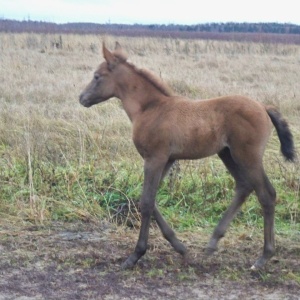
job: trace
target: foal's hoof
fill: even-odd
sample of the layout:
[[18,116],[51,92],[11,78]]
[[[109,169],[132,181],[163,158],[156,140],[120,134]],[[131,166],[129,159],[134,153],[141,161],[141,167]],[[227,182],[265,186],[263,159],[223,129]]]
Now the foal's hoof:
[[134,265],[132,263],[128,263],[126,260],[125,262],[121,264],[121,270],[128,270],[133,269]]
[[253,271],[257,271],[260,269],[256,267],[255,264],[251,266],[250,270]]
[[128,269],[132,269],[135,265],[138,260],[138,258],[137,260],[134,254],[132,254],[132,256],[131,254],[121,266],[121,269],[125,270]]
[[269,259],[267,259],[263,257],[262,257],[258,259],[250,269],[253,271],[258,271],[262,269],[263,269],[263,268],[268,260]]
[[189,252],[185,252],[182,256],[182,263],[184,267],[186,267],[191,264],[191,258],[189,254],[187,253]]
[[124,270],[133,269],[133,268],[135,264],[133,263],[128,259],[123,263],[121,265],[121,269]]
[[208,248],[205,249],[205,254],[208,256],[212,255],[215,251],[216,253],[217,248],[206,247]]

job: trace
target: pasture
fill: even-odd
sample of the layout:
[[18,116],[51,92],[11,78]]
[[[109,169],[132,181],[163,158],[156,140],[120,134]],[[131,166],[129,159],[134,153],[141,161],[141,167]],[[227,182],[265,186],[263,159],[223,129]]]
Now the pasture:
[[[0,254],[0,287],[4,295],[26,296],[22,289],[15,289],[19,283],[18,274],[31,281],[29,276],[34,276],[36,285],[29,288],[27,296],[33,299],[56,299],[44,286],[47,276],[65,298],[85,297],[114,299],[135,297],[148,299],[177,297],[167,287],[177,284],[179,299],[201,296],[229,298],[227,286],[236,296],[254,293],[258,296],[270,294],[280,299],[286,296],[296,300],[300,287],[300,167],[299,158],[294,164],[285,162],[280,152],[278,139],[275,130],[268,144],[264,160],[265,169],[277,192],[275,215],[276,254],[263,271],[249,272],[250,264],[260,251],[262,243],[262,215],[260,206],[254,195],[245,203],[221,243],[219,252],[208,259],[203,255],[204,248],[214,227],[228,206],[233,195],[234,182],[217,156],[195,161],[180,161],[165,180],[159,190],[156,200],[163,214],[190,250],[193,262],[187,267],[182,266],[178,256],[161,237],[154,223],[151,228],[149,251],[133,271],[121,272],[118,267],[131,250],[139,229],[140,219],[137,208],[142,186],[143,163],[132,142],[131,124],[118,100],[114,99],[88,109],[79,105],[79,94],[91,79],[98,64],[103,61],[101,47],[103,39],[110,50],[114,48],[116,38],[112,36],[31,34],[8,34],[0,33],[0,193]],[[289,123],[299,156],[300,142],[300,46],[292,45],[138,37],[117,37],[135,65],[153,71],[171,86],[176,93],[193,99],[208,98],[231,94],[240,94],[277,107]],[[68,282],[61,278],[60,271],[70,275]],[[74,282],[80,282],[79,287],[74,288]],[[158,291],[149,293],[155,285]]]

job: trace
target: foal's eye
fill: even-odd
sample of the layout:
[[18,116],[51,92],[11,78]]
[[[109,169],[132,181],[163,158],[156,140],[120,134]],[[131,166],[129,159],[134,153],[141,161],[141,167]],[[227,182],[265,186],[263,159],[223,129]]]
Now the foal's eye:
[[94,78],[97,82],[98,79],[99,81],[100,75],[96,73],[95,75],[94,73]]

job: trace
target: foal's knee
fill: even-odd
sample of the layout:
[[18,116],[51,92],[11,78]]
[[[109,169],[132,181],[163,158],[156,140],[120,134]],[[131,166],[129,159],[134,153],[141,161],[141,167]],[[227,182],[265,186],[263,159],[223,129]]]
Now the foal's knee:
[[154,208],[155,205],[154,204],[141,201],[140,206],[140,210],[142,217],[150,217],[152,215]]

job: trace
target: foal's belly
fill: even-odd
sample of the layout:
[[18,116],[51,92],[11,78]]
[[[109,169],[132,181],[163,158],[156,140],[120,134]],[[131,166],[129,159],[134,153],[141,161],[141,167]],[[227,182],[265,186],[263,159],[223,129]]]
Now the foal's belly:
[[198,135],[192,136],[188,134],[180,138],[178,135],[171,144],[170,155],[172,159],[198,159],[210,156],[220,152],[226,145],[225,139],[220,135],[213,134],[209,134],[200,136]]

